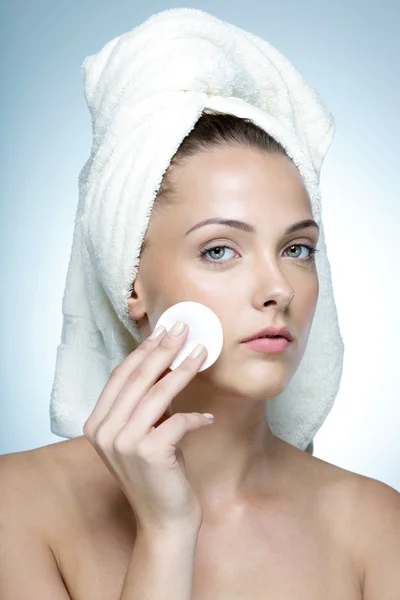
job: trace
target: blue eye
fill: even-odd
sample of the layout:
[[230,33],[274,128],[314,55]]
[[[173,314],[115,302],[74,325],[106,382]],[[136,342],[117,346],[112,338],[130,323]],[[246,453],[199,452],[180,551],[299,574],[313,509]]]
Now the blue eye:
[[305,244],[293,244],[295,245],[291,245],[288,249],[295,248],[299,248],[303,247],[308,249],[309,255],[305,258],[299,260],[305,261],[310,263],[315,261],[315,255],[318,251],[315,247]]
[[230,247],[226,245],[219,245],[207,249],[202,251],[201,254],[203,258],[204,261],[205,259],[205,262],[211,262],[215,264],[215,262],[219,262],[218,263],[222,262],[226,263],[228,261],[215,260],[217,261],[206,259],[204,257],[208,255],[207,254],[211,252],[218,251],[217,253],[220,257],[221,253],[221,250],[224,250],[224,256],[225,254],[225,249],[229,249],[235,251]]
[[[217,260],[206,258],[207,254],[218,249],[218,253],[220,256],[221,252],[220,251],[224,249],[229,249],[235,252],[234,249],[227,245],[217,245],[201,251],[201,261],[212,264],[212,266],[218,267],[222,264],[227,264],[228,260]],[[297,260],[310,263],[315,261],[315,255],[318,251],[315,247],[305,244],[292,244],[288,249],[305,247],[308,250],[309,254],[306,258],[293,257]]]

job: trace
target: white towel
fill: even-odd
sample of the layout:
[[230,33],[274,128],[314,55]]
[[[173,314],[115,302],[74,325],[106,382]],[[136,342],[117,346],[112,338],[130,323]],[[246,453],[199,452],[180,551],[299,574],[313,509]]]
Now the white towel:
[[90,155],[79,176],[79,196],[72,247],[62,308],[64,317],[61,343],[57,349],[55,377],[50,400],[51,431],[59,436],[72,438],[83,434],[83,425],[94,408],[111,372],[142,341],[138,327],[129,317],[127,303],[137,271],[140,248],[146,232],[154,200],[164,173],[182,140],[193,128],[205,108],[250,119],[280,142],[299,169],[309,192],[313,215],[321,229],[316,260],[319,283],[319,297],[305,353],[297,370],[284,391],[278,397],[266,400],[266,417],[274,434],[302,450],[308,446],[331,410],[340,385],[344,348],[339,328],[321,217],[319,175],[322,163],[333,138],[333,118],[316,93],[281,53],[260,38],[197,9],[175,8],[155,14],[139,26],[107,43],[100,51],[87,57],[82,64],[86,100],[92,117],[93,141]]

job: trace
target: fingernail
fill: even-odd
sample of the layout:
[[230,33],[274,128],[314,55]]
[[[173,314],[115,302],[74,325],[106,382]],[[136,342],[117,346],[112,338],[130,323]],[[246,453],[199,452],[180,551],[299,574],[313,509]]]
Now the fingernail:
[[181,335],[185,329],[186,325],[184,322],[180,321],[179,321],[174,324],[174,326],[170,329],[169,334],[172,336],[177,337]]
[[202,415],[209,419],[211,421],[215,420],[214,419],[214,415],[210,413],[202,413]]
[[160,325],[161,326],[157,327],[149,337],[151,340],[155,339],[161,336],[166,330],[164,326]]
[[189,356],[191,359],[195,359],[199,357],[203,352],[205,350],[205,346],[202,344],[197,344]]

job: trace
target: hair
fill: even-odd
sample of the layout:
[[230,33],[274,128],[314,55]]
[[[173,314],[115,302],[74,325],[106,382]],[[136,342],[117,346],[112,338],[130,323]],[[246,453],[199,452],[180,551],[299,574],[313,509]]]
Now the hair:
[[[206,108],[194,127],[184,139],[173,156],[163,178],[151,211],[158,211],[174,202],[174,189],[172,183],[172,175],[175,168],[182,165],[184,161],[199,152],[220,146],[239,146],[258,149],[268,153],[277,153],[285,156],[291,160],[283,146],[265,131],[248,119],[225,113],[220,113]],[[149,245],[148,240],[144,240],[141,247],[140,254],[141,256]]]

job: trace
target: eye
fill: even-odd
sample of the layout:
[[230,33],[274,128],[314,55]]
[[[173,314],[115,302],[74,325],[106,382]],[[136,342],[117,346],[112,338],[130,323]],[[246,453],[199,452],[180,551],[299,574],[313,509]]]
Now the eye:
[[[216,245],[201,251],[201,261],[211,264],[216,267],[223,265],[229,261],[227,260],[220,260],[221,256],[225,256],[225,249],[231,250],[235,252],[233,248],[227,245]],[[294,249],[305,248],[308,250],[308,255],[304,258],[299,258],[298,256],[294,256],[295,260],[300,260],[301,262],[305,262],[310,263],[315,261],[315,255],[318,251],[315,247],[305,244],[292,244],[286,251],[290,251]],[[205,257],[209,254],[216,251],[217,256],[216,259],[211,259]]]
[[[295,244],[290,246],[287,250],[291,250],[294,248],[305,248],[308,250],[309,254],[308,256],[300,260],[308,262],[314,262],[315,260],[315,255],[318,251],[315,247],[305,244]],[[294,257],[297,258],[299,257]]]
[[[220,260],[220,256],[225,256],[225,249],[233,250],[231,251],[235,252],[235,250],[228,245],[217,245],[201,251],[201,259],[203,262],[210,263],[214,266],[220,266],[220,263],[224,263],[229,262],[226,260]],[[207,254],[212,252],[215,252],[217,255],[216,260],[206,258]]]

